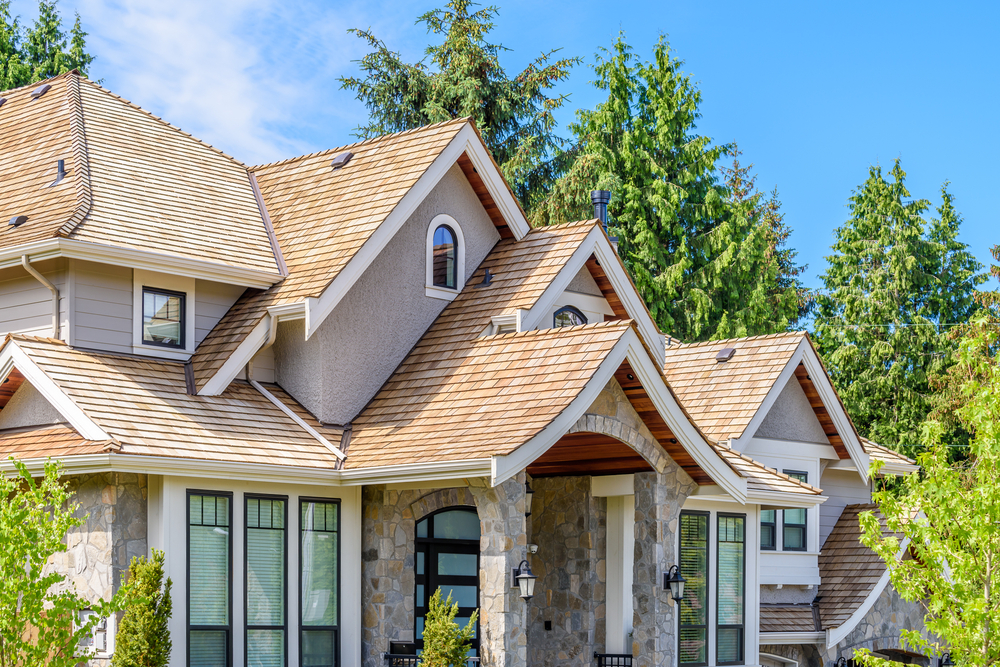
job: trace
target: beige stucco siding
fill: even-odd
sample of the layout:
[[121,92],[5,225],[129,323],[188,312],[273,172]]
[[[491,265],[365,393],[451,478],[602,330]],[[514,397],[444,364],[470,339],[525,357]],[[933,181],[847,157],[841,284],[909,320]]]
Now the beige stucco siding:
[[804,392],[795,377],[791,376],[765,417],[754,437],[824,444],[829,444],[822,427],[815,415]]

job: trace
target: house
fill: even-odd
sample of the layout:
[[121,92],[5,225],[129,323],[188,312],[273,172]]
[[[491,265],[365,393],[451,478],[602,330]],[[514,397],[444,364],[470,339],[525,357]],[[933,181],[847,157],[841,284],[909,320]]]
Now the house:
[[[419,651],[428,596],[439,587],[451,592],[463,618],[480,611],[474,650],[483,665],[830,665],[864,647],[907,663],[929,659],[900,652],[899,629],[920,626],[922,611],[894,594],[881,563],[858,543],[857,513],[871,508],[869,460],[882,458],[886,475],[913,472],[913,462],[858,436],[805,333],[685,345],[666,339],[639,298],[599,219],[532,230],[472,123],[460,119],[258,167],[246,166],[74,73],[0,95],[0,239],[0,453],[39,471],[48,457],[59,459],[87,519],[54,565],[91,600],[111,595],[131,557],[162,548],[173,585],[172,665],[384,665],[385,655]],[[93,664],[105,664],[114,647],[114,617],[93,637]],[[679,571],[687,586],[678,608],[667,580]],[[534,573],[534,597],[523,599],[515,578]]]

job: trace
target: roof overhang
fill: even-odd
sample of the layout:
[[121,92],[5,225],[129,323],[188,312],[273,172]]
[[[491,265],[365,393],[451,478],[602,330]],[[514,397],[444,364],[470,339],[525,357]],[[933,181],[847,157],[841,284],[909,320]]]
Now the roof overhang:
[[629,328],[608,354],[586,386],[560,414],[533,438],[509,454],[492,456],[491,484],[495,486],[512,477],[544,453],[562,437],[593,403],[622,363],[627,360],[652,401],[656,409],[673,434],[699,467],[721,488],[742,505],[747,502],[747,483],[709,445],[701,434],[687,418],[667,387],[662,375],[634,328]]
[[812,644],[825,641],[826,637],[826,633],[822,632],[761,632],[759,636],[761,645],[768,644]]
[[51,238],[0,250],[0,269],[21,266],[21,257],[26,254],[32,263],[57,258],[70,258],[201,279],[259,289],[266,289],[284,278],[276,271],[266,271],[247,267],[223,264],[174,255],[62,238]]
[[[762,509],[793,509],[802,508],[807,509],[817,507],[827,501],[828,497],[821,495],[761,491],[748,488],[746,498],[746,504],[759,504]],[[737,502],[718,485],[705,485],[698,487],[695,493],[690,496],[691,499],[725,502]]]

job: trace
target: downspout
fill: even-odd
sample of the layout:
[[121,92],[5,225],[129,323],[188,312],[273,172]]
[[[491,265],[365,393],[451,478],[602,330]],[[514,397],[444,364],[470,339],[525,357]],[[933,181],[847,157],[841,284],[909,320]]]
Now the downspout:
[[53,338],[60,339],[59,306],[59,293],[58,289],[29,263],[28,255],[26,254],[21,256],[21,262],[24,269],[52,292],[52,316]]
[[[276,337],[276,329],[278,322],[278,317],[272,313],[267,314],[269,318],[269,325],[268,338],[264,345],[253,355],[255,356],[260,352],[266,350],[274,344]],[[247,363],[245,371],[247,380],[251,382],[253,381],[253,359],[252,358]]]

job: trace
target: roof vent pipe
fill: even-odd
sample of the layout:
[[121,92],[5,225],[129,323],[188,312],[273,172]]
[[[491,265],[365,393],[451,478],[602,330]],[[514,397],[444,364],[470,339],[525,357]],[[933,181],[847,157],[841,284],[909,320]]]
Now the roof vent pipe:
[[[594,209],[595,218],[599,219],[606,234],[608,234],[608,213],[607,208],[611,196],[611,192],[606,190],[595,190],[591,192],[591,198]],[[618,249],[617,237],[609,237],[609,239],[616,253]]]
[[64,179],[66,174],[65,167],[65,163],[63,159],[59,159],[57,162],[57,176],[54,182],[50,184],[50,187],[58,184]]

